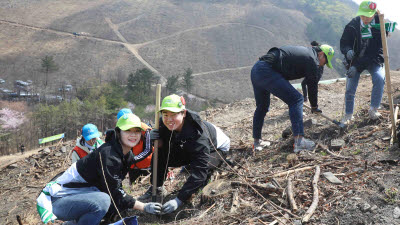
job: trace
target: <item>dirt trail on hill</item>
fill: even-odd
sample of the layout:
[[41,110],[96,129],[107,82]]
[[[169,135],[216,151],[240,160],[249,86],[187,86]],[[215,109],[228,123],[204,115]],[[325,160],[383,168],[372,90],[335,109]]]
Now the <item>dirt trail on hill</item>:
[[[380,111],[384,118],[374,121],[367,118],[372,85],[371,78],[363,76],[360,80],[356,96],[355,109],[355,120],[344,130],[340,130],[337,126],[323,118],[304,110],[305,136],[319,143],[313,152],[292,155],[293,141],[291,137],[282,137],[282,132],[290,125],[287,105],[275,97],[271,98],[271,107],[266,117],[262,135],[264,139],[269,140],[272,145],[259,152],[251,152],[252,137],[252,119],[255,108],[254,99],[248,99],[201,112],[202,117],[222,128],[231,139],[232,155],[228,157],[237,164],[234,168],[224,165],[212,179],[240,182],[241,186],[230,187],[228,194],[202,203],[201,191],[193,197],[190,202],[171,214],[158,217],[150,216],[131,210],[124,212],[124,216],[139,215],[139,224],[269,224],[275,220],[283,221],[286,217],[286,224],[301,224],[301,219],[309,208],[313,199],[313,188],[311,182],[315,172],[315,166],[319,165],[322,171],[317,184],[319,191],[318,204],[309,224],[400,224],[400,148],[389,146],[390,130],[389,110],[385,93]],[[63,164],[68,152],[62,152],[60,147],[49,152],[41,151],[0,170],[0,224],[16,224],[16,215],[21,215],[25,224],[41,224],[35,205],[35,200],[42,187],[57,173],[66,169],[70,164]],[[340,120],[344,97],[344,81],[331,84],[319,86],[319,106],[327,115]],[[287,176],[278,176],[272,179],[273,175],[296,168],[304,170],[291,174],[294,200],[299,209],[292,211],[286,198]],[[164,201],[174,198],[188,175],[174,168],[176,179],[165,182],[165,187],[170,193]],[[133,196],[141,196],[149,186],[148,178],[131,187],[125,178],[123,185],[124,189]],[[392,81],[393,97],[397,100],[400,95],[400,72],[392,72]],[[324,177],[325,172],[331,172],[342,184],[333,184]],[[270,185],[283,192],[278,194],[265,192],[264,185]],[[340,149],[334,149],[332,145],[336,140],[343,141]],[[71,150],[74,141],[62,144],[66,149]],[[256,192],[248,185],[255,185],[262,194]],[[13,159],[10,156],[0,158],[1,162]],[[232,205],[234,201],[238,206],[233,210]],[[61,224],[61,220],[54,223]]]

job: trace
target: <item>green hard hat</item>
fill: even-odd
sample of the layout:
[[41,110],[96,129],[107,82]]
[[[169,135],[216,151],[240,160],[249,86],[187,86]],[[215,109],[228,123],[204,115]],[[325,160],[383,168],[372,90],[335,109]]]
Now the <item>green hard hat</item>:
[[327,58],[328,62],[327,66],[330,68],[332,68],[332,64],[331,61],[334,56],[334,49],[329,45],[324,44],[324,45],[319,46],[320,48],[325,54]]
[[377,4],[375,2],[371,1],[362,1],[360,5],[356,16],[363,16],[370,17],[374,16],[377,10]]
[[141,121],[139,117],[134,114],[123,114],[118,120],[116,126],[119,128],[124,131],[128,130],[132,128],[140,128],[143,130],[142,126],[141,125]]
[[173,94],[165,97],[162,102],[161,107],[159,111],[168,110],[166,111],[176,112],[180,112],[186,109],[185,106],[185,102],[184,98],[175,94]]

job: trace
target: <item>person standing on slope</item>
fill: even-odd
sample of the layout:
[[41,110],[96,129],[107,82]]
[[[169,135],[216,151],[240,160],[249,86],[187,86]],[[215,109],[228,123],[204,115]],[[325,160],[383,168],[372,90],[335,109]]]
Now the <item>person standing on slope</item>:
[[[368,113],[370,119],[378,119],[382,115],[377,111],[380,106],[383,94],[385,82],[385,74],[383,66],[384,62],[379,17],[377,11],[377,3],[370,1],[363,1],[360,5],[356,17],[351,20],[345,27],[340,42],[340,49],[346,60],[349,66],[346,76],[347,76],[345,99],[345,114],[342,119],[342,123],[347,123],[353,119],[354,105],[355,96],[361,72],[367,70],[371,75],[373,85],[371,95],[370,107]],[[386,35],[394,30],[395,23],[386,23]]]

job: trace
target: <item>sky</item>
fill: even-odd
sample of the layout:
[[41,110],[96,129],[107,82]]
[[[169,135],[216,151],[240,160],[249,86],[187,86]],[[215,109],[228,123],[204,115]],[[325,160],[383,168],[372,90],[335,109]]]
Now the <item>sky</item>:
[[[400,20],[400,0],[374,0],[374,1],[377,5],[378,11],[379,9],[381,13],[384,13],[385,18],[398,23],[399,24],[395,27],[398,28],[399,28]],[[364,0],[352,0],[358,4],[359,4]]]

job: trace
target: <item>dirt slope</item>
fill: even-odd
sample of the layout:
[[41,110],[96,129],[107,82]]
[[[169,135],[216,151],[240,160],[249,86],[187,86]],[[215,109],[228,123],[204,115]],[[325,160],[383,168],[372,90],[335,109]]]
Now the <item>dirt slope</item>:
[[[298,224],[310,206],[313,199],[313,191],[311,183],[315,172],[314,166],[320,165],[321,175],[318,182],[319,202],[309,224],[400,224],[397,212],[400,204],[399,186],[400,182],[400,148],[389,147],[390,126],[387,98],[385,97],[380,111],[383,115],[382,120],[370,121],[367,116],[371,86],[370,77],[363,77],[360,82],[356,97],[356,108],[355,121],[345,130],[341,130],[335,125],[305,110],[304,120],[311,125],[306,126],[306,136],[320,143],[314,152],[298,154],[288,162],[287,158],[292,150],[293,141],[289,138],[282,138],[282,131],[289,126],[287,107],[282,101],[272,98],[271,110],[266,117],[263,133],[263,138],[272,142],[264,151],[253,153],[251,149],[251,125],[255,104],[253,99],[248,99],[206,111],[201,113],[203,117],[219,126],[230,136],[232,143],[232,151],[231,160],[239,164],[233,168],[224,165],[213,179],[233,181],[238,181],[246,185],[229,188],[230,192],[221,197],[217,197],[206,203],[200,204],[201,191],[190,202],[173,214],[160,217],[149,216],[133,211],[124,212],[124,215],[139,215],[139,224],[169,224],[268,224],[275,220],[283,222],[287,213],[286,224]],[[25,224],[40,224],[35,205],[35,199],[43,185],[56,174],[68,166],[62,165],[67,153],[60,152],[60,147],[48,153],[41,152],[0,170],[0,224],[16,224],[16,215],[21,215]],[[319,103],[325,114],[338,119],[341,114],[344,95],[344,82],[339,82],[329,85],[320,85]],[[277,190],[285,190],[288,176],[271,177],[275,174],[295,168],[299,169],[308,167],[312,168],[292,174],[295,201],[299,209],[295,211],[290,208],[286,199],[286,194],[267,194],[266,189],[257,189],[258,193],[246,184],[261,186],[271,182]],[[187,174],[180,174],[178,169],[174,169],[176,179],[166,182],[166,188],[171,193],[166,200],[176,196],[176,186],[181,186]],[[125,179],[124,188],[135,197],[141,195],[148,186],[148,179],[130,188]],[[392,73],[392,84],[394,97],[400,96],[400,72]],[[321,174],[331,171],[343,184],[332,184]],[[343,139],[344,146],[338,151],[331,148],[330,144],[333,139]],[[236,201],[239,206],[231,212],[233,197],[236,190],[238,194]],[[64,144],[67,150],[72,148],[72,142]]]

